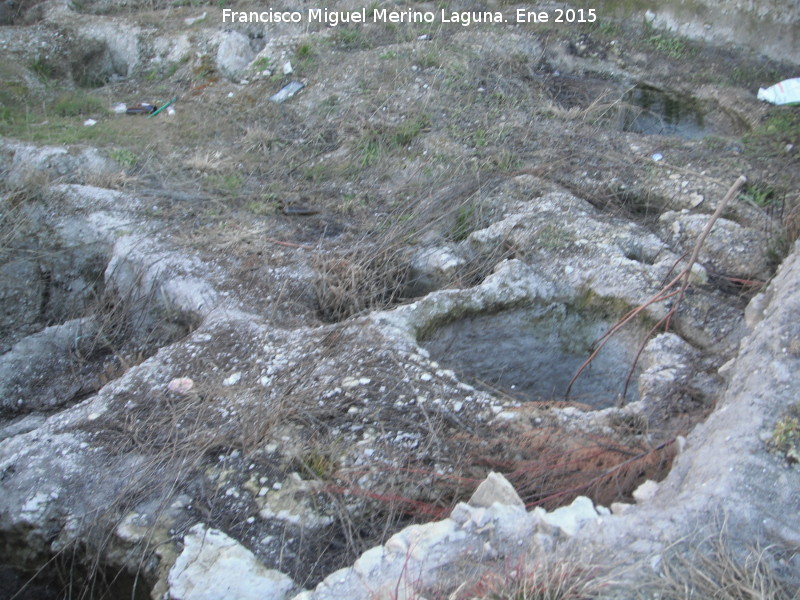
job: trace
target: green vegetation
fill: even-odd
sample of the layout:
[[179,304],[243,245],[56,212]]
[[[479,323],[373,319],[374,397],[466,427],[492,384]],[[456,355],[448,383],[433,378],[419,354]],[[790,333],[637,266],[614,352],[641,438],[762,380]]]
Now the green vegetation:
[[418,56],[415,62],[421,69],[438,68],[442,66],[442,59],[434,47],[418,55]]
[[253,215],[262,217],[275,214],[280,208],[280,203],[275,193],[267,193],[258,198],[250,200],[245,203],[244,208]]
[[243,181],[242,177],[237,173],[229,173],[227,174],[218,174],[208,175],[203,181],[203,187],[209,190],[216,191],[221,193],[234,194],[241,188]]
[[116,148],[111,150],[109,154],[111,158],[121,165],[127,168],[133,167],[137,162],[137,156],[132,152],[123,148]]
[[454,223],[449,233],[448,238],[456,242],[460,242],[466,240],[471,233],[476,230],[479,220],[476,213],[476,205],[471,202],[460,205],[456,213]]
[[399,125],[395,129],[394,133],[391,139],[394,146],[400,147],[408,145],[422,133],[429,128],[431,124],[430,119],[427,114],[421,114],[405,120]]
[[420,114],[405,120],[395,127],[383,126],[374,126],[369,128],[356,143],[356,149],[359,157],[358,162],[361,167],[365,168],[374,165],[387,155],[392,152],[410,145],[417,137],[430,127],[430,118],[425,114]]
[[786,414],[776,422],[773,432],[768,444],[772,450],[785,457],[786,460],[791,463],[800,463],[800,403],[796,403],[790,406]]
[[317,53],[313,45],[309,43],[302,43],[296,48],[293,60],[293,66],[295,73],[304,74],[313,69],[317,62],[318,58]]
[[644,25],[644,38],[646,43],[656,51],[672,59],[677,60],[688,58],[695,54],[696,50],[689,42],[686,38],[667,31],[657,30],[650,21],[645,20]]
[[56,70],[50,61],[40,58],[36,58],[29,66],[30,69],[41,81],[46,82],[54,78],[56,74]]
[[785,155],[787,145],[800,146],[800,113],[791,107],[776,107],[770,108],[767,118],[742,139],[749,153],[765,157],[771,157]]
[[262,56],[255,60],[251,65],[252,69],[258,72],[262,72],[271,68],[272,66],[272,60],[266,56]]
[[768,183],[747,183],[744,187],[739,197],[742,201],[748,202],[762,208],[779,203],[781,197],[776,189]]
[[589,25],[591,31],[603,36],[611,38],[616,38],[622,36],[624,31],[622,27],[617,22],[602,20],[598,20],[593,24]]
[[509,150],[503,149],[492,156],[489,163],[494,169],[500,172],[510,172],[518,169],[522,166],[522,162],[519,157],[515,152]]
[[97,115],[108,112],[103,102],[97,98],[87,93],[76,92],[61,96],[53,105],[53,110],[56,115],[64,117],[71,117]]
[[372,47],[372,42],[366,34],[363,27],[343,27],[339,26],[330,39],[336,46],[348,50],[353,50],[366,49]]

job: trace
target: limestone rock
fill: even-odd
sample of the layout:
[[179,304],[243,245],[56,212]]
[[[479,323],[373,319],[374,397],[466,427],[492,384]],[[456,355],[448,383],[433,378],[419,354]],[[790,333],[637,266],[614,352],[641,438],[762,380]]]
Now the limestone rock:
[[524,507],[524,503],[516,491],[503,475],[495,472],[490,472],[486,479],[480,484],[473,494],[469,501],[470,506],[490,508],[494,503],[498,503],[507,505]]
[[139,37],[140,31],[138,27],[120,23],[113,23],[101,21],[90,20],[79,30],[82,35],[107,54],[108,65],[103,65],[104,70],[96,70],[96,75],[117,75],[125,78],[138,66],[140,56]]
[[648,480],[643,483],[633,492],[633,496],[636,501],[640,503],[653,498],[658,493],[659,484],[651,480]]
[[7,185],[11,188],[23,188],[49,181],[79,182],[88,176],[112,173],[119,170],[114,162],[104,157],[93,147],[78,151],[71,151],[66,148],[50,146],[37,147],[25,144],[12,143],[0,144],[0,154],[10,155],[10,165],[7,176]]
[[225,76],[232,79],[236,79],[247,67],[253,59],[255,55],[251,47],[248,37],[243,34],[236,32],[226,32],[220,35],[220,41],[216,57],[216,66]]
[[[770,274],[770,268],[767,250],[769,246],[763,233],[721,217],[716,221],[701,250],[699,257],[700,262],[705,263],[721,274],[733,277],[746,278],[767,279]],[[671,212],[663,213],[659,220],[665,235],[672,238],[673,242],[683,251],[690,251],[709,220],[709,215]]]
[[295,586],[291,578],[281,572],[263,567],[252,553],[237,542],[220,531],[198,524],[191,528],[184,539],[184,549],[170,571],[168,578],[170,600],[217,600],[221,598],[236,598],[240,600],[284,600]]
[[444,247],[424,248],[411,259],[411,269],[409,275],[409,288],[407,293],[411,296],[420,296],[440,288],[447,284],[456,270],[464,263],[464,259],[456,255],[450,248]]
[[600,516],[592,501],[586,497],[580,496],[575,499],[571,505],[559,508],[550,513],[546,513],[541,510],[543,519],[549,525],[560,528],[567,536],[574,536],[585,522],[597,520]]

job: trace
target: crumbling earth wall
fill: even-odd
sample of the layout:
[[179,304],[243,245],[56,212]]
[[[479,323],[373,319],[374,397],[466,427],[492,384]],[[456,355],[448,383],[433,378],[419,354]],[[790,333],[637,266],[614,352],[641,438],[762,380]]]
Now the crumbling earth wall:
[[691,2],[677,1],[655,2],[604,0],[601,4],[606,8],[634,18],[643,19],[658,28],[664,28],[693,39],[719,44],[735,44],[741,47],[746,47],[771,58],[800,63],[800,41],[798,37],[797,24],[800,19],[800,6],[791,0],[770,0],[755,2],[751,0],[696,0]]

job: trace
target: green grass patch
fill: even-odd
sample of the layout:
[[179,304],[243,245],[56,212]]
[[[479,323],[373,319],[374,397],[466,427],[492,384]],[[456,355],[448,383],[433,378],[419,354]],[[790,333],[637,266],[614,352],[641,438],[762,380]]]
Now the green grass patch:
[[686,59],[696,54],[696,48],[685,38],[668,31],[659,30],[654,27],[649,21],[645,21],[644,27],[645,31],[644,36],[645,43],[657,52],[670,58],[676,60]]
[[755,182],[746,184],[740,193],[739,198],[743,201],[748,202],[762,208],[781,203],[783,195],[778,192],[774,187],[766,183]]
[[495,170],[503,172],[510,172],[519,169],[522,165],[522,161],[515,152],[508,150],[501,150],[501,151],[491,156],[488,162],[491,167]]
[[203,181],[203,187],[209,190],[229,194],[235,194],[241,187],[243,183],[242,175],[236,173],[231,173],[227,174],[215,174],[207,176]]
[[777,421],[768,444],[772,450],[784,456],[789,463],[800,463],[800,403],[796,403],[789,407],[785,415]]
[[466,240],[469,235],[478,228],[480,219],[479,218],[478,211],[475,204],[472,202],[460,205],[456,212],[453,224],[447,236],[451,240],[455,242],[460,242]]
[[442,66],[442,61],[439,53],[434,49],[430,49],[417,56],[416,63],[421,69],[434,69]]
[[293,61],[293,68],[296,73],[301,74],[306,74],[316,66],[318,59],[317,51],[311,43],[301,43],[295,50]]
[[69,117],[86,116],[102,114],[107,112],[105,105],[102,101],[95,97],[85,93],[76,92],[64,95],[58,98],[52,105],[52,109],[55,114],[62,117]]
[[614,21],[598,19],[598,20],[590,24],[583,24],[582,29],[587,32],[596,35],[602,36],[608,38],[618,38],[623,36],[624,30],[620,24]]
[[124,148],[115,148],[110,151],[109,155],[114,161],[127,168],[131,168],[137,163],[138,159],[134,153]]
[[367,36],[363,27],[343,27],[339,26],[334,32],[330,39],[334,45],[343,49],[350,50],[358,50],[371,48],[373,44],[370,38]]
[[280,204],[275,194],[267,194],[260,198],[247,201],[244,206],[247,211],[255,216],[263,217],[276,214],[280,208]]
[[42,81],[45,82],[49,81],[55,78],[57,74],[57,69],[49,60],[38,58],[32,61],[29,65],[30,70]]
[[800,145],[800,113],[793,107],[773,107],[770,111],[766,119],[743,138],[745,146],[750,153],[764,157],[783,155],[788,144]]
[[266,56],[262,56],[255,60],[251,65],[251,69],[257,72],[262,72],[268,70],[272,68],[272,60]]
[[388,154],[408,146],[420,135],[430,127],[430,119],[425,113],[407,119],[396,126],[376,126],[369,128],[356,143],[356,147],[359,157],[359,165],[365,168],[375,164]]
[[406,120],[396,127],[392,138],[394,145],[400,147],[408,145],[421,134],[430,128],[431,124],[430,118],[425,114],[420,114]]

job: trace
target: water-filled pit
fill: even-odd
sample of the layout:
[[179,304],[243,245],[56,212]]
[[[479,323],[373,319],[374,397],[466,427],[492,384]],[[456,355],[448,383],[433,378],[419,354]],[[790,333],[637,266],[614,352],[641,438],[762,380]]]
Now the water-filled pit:
[[[437,362],[456,371],[463,379],[479,386],[503,392],[524,401],[563,401],[570,381],[590,355],[595,343],[614,323],[621,314],[612,316],[609,311],[558,303],[516,308],[495,313],[471,315],[442,325],[420,342]],[[625,381],[643,338],[641,327],[624,328],[613,336],[573,384],[568,399],[597,409],[621,403]],[[634,378],[624,401],[629,402],[639,399]]]
[[644,85],[639,85],[628,92],[624,99],[625,104],[630,107],[622,116],[622,130],[649,135],[668,135],[680,137],[684,139],[700,139],[712,133],[705,121],[705,114],[699,101],[691,96],[668,92]]

